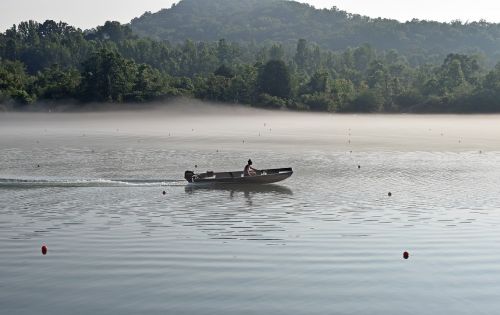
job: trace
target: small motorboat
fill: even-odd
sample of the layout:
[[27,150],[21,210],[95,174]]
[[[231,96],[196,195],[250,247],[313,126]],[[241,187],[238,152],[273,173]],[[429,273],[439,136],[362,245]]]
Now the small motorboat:
[[225,185],[230,184],[270,184],[282,181],[292,176],[293,172],[292,168],[282,168],[278,169],[258,170],[254,176],[245,176],[243,171],[225,172],[215,172],[209,171],[205,173],[197,174],[191,171],[185,171],[185,179],[191,184],[201,185],[208,184],[221,184]]

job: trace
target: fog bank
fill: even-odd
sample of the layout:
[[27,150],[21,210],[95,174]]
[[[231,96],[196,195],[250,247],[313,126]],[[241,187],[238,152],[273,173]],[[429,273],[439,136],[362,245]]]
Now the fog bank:
[[[302,113],[282,111],[271,111],[235,106],[223,106],[194,104],[188,105],[179,103],[171,106],[144,111],[131,111],[80,113],[0,113],[0,143],[20,146],[46,142],[53,142],[61,138],[75,137],[76,145],[95,142],[102,138],[116,137],[120,141],[129,141],[133,143],[144,141],[164,141],[166,146],[185,147],[201,146],[227,150],[236,149],[267,149],[272,150],[296,148],[300,146],[312,149],[339,151],[369,151],[376,150],[407,151],[469,151],[473,150],[490,151],[500,150],[500,115],[366,115]],[[20,136],[27,140],[23,143],[10,143],[9,136]]]

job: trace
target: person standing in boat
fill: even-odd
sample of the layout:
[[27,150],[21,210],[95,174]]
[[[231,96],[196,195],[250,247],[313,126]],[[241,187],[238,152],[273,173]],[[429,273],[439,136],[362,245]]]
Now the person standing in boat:
[[247,164],[244,169],[244,176],[256,176],[257,174],[257,169],[253,168],[252,165],[253,164],[251,159],[249,159]]

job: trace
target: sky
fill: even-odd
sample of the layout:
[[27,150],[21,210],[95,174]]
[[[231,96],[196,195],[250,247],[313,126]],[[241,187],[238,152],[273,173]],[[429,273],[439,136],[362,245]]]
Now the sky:
[[[168,8],[177,1],[171,0],[86,0],[82,1],[66,0],[0,0],[0,30],[2,31],[21,21],[31,20],[43,21],[47,19],[60,20],[64,21],[71,25],[86,29],[101,25],[107,20],[115,20],[125,23],[147,11],[155,12],[163,8]],[[402,21],[410,20],[414,18],[442,21],[460,20],[465,21],[476,21],[484,19],[490,22],[500,22],[500,1],[495,0],[366,0],[300,0],[320,8],[330,8],[334,6],[349,12],[375,17],[383,17],[396,19]]]

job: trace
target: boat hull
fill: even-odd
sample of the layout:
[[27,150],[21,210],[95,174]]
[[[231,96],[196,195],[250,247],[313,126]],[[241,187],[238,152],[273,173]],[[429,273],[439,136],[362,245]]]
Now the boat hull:
[[186,176],[186,180],[192,185],[247,185],[245,184],[258,185],[273,184],[285,180],[293,175],[293,170],[290,168],[280,169],[260,170],[256,176],[243,176],[243,172],[231,172],[215,173],[209,172],[202,174],[195,174],[191,176]]

